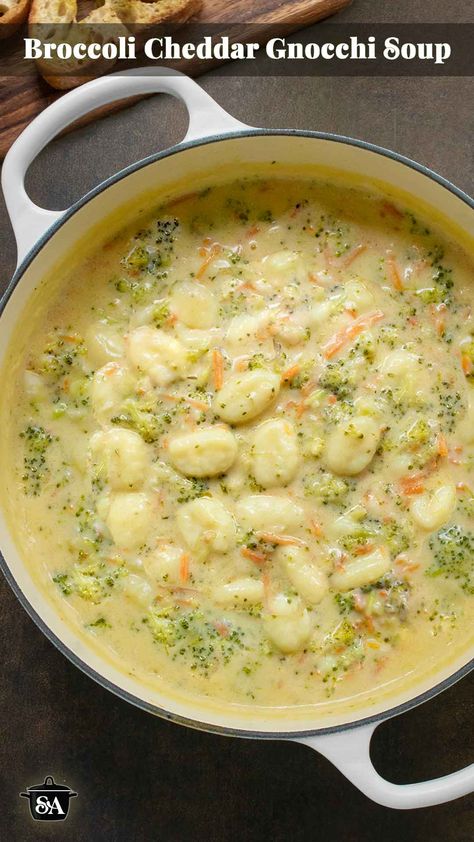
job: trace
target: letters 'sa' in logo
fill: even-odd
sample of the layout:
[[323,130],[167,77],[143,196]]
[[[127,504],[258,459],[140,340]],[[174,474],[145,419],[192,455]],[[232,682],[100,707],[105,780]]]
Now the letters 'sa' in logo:
[[20,793],[21,796],[29,799],[30,811],[33,818],[38,821],[60,821],[66,819],[68,812],[70,798],[78,795],[69,787],[56,784],[51,776],[47,776],[42,784],[32,786],[27,788],[27,792]]

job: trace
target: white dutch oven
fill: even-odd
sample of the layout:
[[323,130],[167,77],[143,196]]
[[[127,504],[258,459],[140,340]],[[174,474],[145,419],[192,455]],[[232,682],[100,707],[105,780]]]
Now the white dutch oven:
[[[163,192],[169,184],[186,181],[190,190],[204,171],[229,165],[237,175],[241,164],[262,165],[275,160],[284,167],[320,164],[353,175],[380,180],[424,201],[430,208],[439,209],[466,233],[472,232],[474,202],[470,198],[434,173],[392,152],[359,141],[323,133],[253,129],[237,121],[216,104],[193,80],[164,69],[149,68],[110,76],[89,83],[65,95],[39,115],[14,144],[4,162],[2,181],[6,202],[16,236],[19,265],[2,302],[0,341],[0,365],[5,357],[8,343],[34,287],[85,235],[118,208],[130,204],[130,200],[153,190]],[[365,794],[382,805],[402,809],[423,807],[448,801],[474,791],[474,765],[434,781],[399,786],[380,778],[369,757],[370,740],[376,727],[381,722],[434,696],[467,674],[474,664],[471,651],[457,657],[448,666],[409,689],[344,714],[335,709],[325,718],[280,711],[275,713],[258,707],[251,711],[232,705],[213,707],[200,701],[172,697],[131,678],[93,651],[40,593],[16,547],[4,518],[0,513],[0,537],[3,572],[20,601],[43,632],[70,660],[102,685],[133,704],[173,721],[218,733],[244,737],[295,740],[310,746],[327,757]],[[24,190],[24,175],[37,153],[64,127],[96,107],[130,96],[164,91],[184,101],[189,113],[189,126],[184,141],[171,149],[142,160],[101,184],[65,212],[54,212],[34,206]]]

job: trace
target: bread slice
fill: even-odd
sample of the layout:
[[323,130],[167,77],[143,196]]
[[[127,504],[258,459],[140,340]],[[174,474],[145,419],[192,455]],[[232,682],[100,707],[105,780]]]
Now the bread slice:
[[[142,0],[105,0],[104,4],[77,22],[77,0],[33,0],[29,17],[30,32],[34,35],[34,25],[39,24],[51,24],[50,38],[54,41],[54,24],[78,24],[71,28],[71,37],[83,41],[101,41],[104,37],[104,32],[100,30],[102,24],[114,24],[113,33],[107,32],[107,40],[112,41],[120,36],[135,35],[138,49],[145,38],[144,34],[149,27],[159,25],[174,28],[184,23],[200,9],[203,0],[154,0],[154,2],[142,2]],[[71,60],[70,62],[39,59],[37,63],[37,68],[45,80],[52,86],[58,89],[66,89],[75,87],[112,69],[114,62],[108,60],[83,61]],[[84,32],[79,38],[78,33],[84,24]],[[40,33],[44,38],[44,29]],[[60,37],[64,39],[64,31]]]
[[[107,40],[112,41],[119,37],[129,35],[128,31],[114,11],[110,0],[78,22],[77,17],[77,0],[32,0],[29,18],[29,27],[30,35],[35,36],[35,26],[39,27],[38,33],[43,40],[62,41],[65,37],[65,26],[69,25],[69,44],[79,40],[86,43],[93,42],[101,42],[104,38],[104,32],[101,28],[101,24],[114,24],[112,37],[110,31],[107,32]],[[78,60],[73,58],[69,60],[51,59],[40,59],[36,61],[37,70],[51,86],[59,90],[71,89],[95,78],[112,69],[115,62],[111,60]],[[56,31],[56,25],[61,28]],[[48,24],[48,31],[44,26]]]
[[30,7],[31,0],[0,0],[0,39],[7,37],[15,32],[27,18]]

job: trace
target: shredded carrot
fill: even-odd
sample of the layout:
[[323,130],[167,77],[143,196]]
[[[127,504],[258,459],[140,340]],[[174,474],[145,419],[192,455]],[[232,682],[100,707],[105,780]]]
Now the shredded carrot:
[[252,225],[246,232],[246,237],[251,240],[254,236],[260,232],[260,228],[256,225]]
[[116,374],[120,367],[118,363],[111,362],[106,365],[102,370],[104,374],[108,377],[110,377],[115,374]]
[[179,575],[180,581],[184,583],[188,581],[189,577],[189,556],[187,553],[183,553],[180,559]]
[[439,336],[443,336],[446,331],[446,322],[445,315],[447,311],[447,306],[443,303],[436,305],[432,305],[431,310],[434,324],[436,331]]
[[168,393],[161,393],[160,398],[171,401],[177,403],[183,402],[188,404],[192,407],[200,410],[206,412],[210,410],[210,405],[204,402],[184,396],[175,395]]
[[267,561],[267,557],[264,553],[252,550],[248,547],[243,547],[241,551],[242,555],[247,558],[259,565],[263,565]]
[[270,576],[267,570],[265,570],[262,575],[262,579],[264,594],[264,603],[266,608],[270,607],[269,606],[270,597],[271,583]]
[[166,322],[166,324],[171,326],[175,324],[177,322],[178,318],[176,314],[172,313],[167,317]]
[[330,359],[340,351],[352,340],[365,330],[385,317],[383,311],[373,311],[373,312],[363,315],[356,319],[353,323],[336,333],[323,347],[323,352],[326,359]]
[[210,238],[206,238],[204,246],[199,251],[200,256],[204,258],[203,262],[194,276],[199,280],[204,275],[208,267],[221,251],[221,246],[217,243],[207,244]]
[[409,496],[415,495],[423,493],[424,489],[424,474],[411,475],[413,476],[402,477],[399,482],[401,490],[404,495]]
[[281,378],[282,383],[290,381],[297,375],[298,375],[301,370],[301,366],[299,364],[295,364],[282,373]]
[[382,215],[387,214],[392,216],[398,219],[403,219],[403,213],[394,205],[391,202],[385,201],[382,204]]
[[69,342],[78,344],[82,342],[82,337],[78,334],[61,334],[61,339],[62,339]]
[[310,518],[309,525],[310,530],[311,534],[315,537],[322,537],[323,532],[321,526],[314,518]]
[[228,625],[224,622],[216,620],[213,624],[216,630],[219,634],[220,636],[225,638],[229,636],[230,630]]
[[462,354],[461,357],[462,370],[466,376],[470,376],[473,372],[473,364],[470,358],[467,354]]
[[387,264],[389,276],[394,289],[400,292],[403,291],[403,284],[402,279],[397,266],[393,253],[390,250],[387,254]]
[[260,539],[267,542],[272,544],[286,546],[288,545],[305,546],[305,542],[298,538],[288,535],[280,535],[272,533],[264,532],[259,531],[257,534]]
[[380,648],[380,644],[376,640],[368,639],[366,643],[367,647],[376,650]]
[[296,409],[296,417],[299,418],[303,415],[307,408],[307,403],[303,400],[297,404]]
[[443,434],[439,434],[437,440],[437,452],[439,457],[444,458],[449,455],[449,451],[446,439]]
[[222,353],[217,349],[213,349],[212,360],[213,373],[214,387],[217,392],[222,388],[223,384],[224,361]]
[[327,398],[327,403],[330,405],[334,405],[337,401],[337,396],[333,394],[329,394]]
[[367,244],[359,244],[347,255],[342,264],[344,268],[348,268],[357,258],[367,250]]
[[369,554],[373,550],[375,545],[372,543],[367,543],[365,544],[355,548],[353,552],[354,552],[354,555],[359,556],[363,556]]
[[249,358],[248,356],[242,356],[234,360],[233,367],[234,370],[240,372],[247,370],[248,366]]

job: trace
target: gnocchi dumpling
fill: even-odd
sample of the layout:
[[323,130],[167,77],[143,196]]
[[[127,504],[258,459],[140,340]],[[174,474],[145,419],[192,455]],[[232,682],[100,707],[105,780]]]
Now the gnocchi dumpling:
[[181,342],[165,332],[147,325],[143,325],[130,332],[126,338],[127,351],[131,363],[139,370],[148,375],[155,385],[163,387],[184,376],[188,367],[188,355],[186,349]]
[[272,319],[272,314],[270,310],[265,309],[258,313],[250,315],[246,314],[235,316],[230,322],[225,335],[225,345],[231,355],[234,356],[240,354],[258,351],[268,354],[273,354],[274,350],[273,341],[266,331]]
[[320,602],[328,591],[328,580],[325,572],[318,567],[308,548],[293,546],[280,546],[275,555],[277,560],[284,570],[289,580],[301,597],[310,603],[316,604]]
[[225,606],[234,604],[242,606],[249,605],[254,605],[262,602],[264,597],[264,588],[261,580],[250,577],[244,577],[232,581],[214,588],[212,594],[217,603]]
[[274,286],[279,287],[295,279],[299,279],[304,272],[301,257],[298,252],[287,249],[282,249],[267,256],[262,262],[262,268],[265,279]]
[[293,424],[283,419],[274,418],[262,423],[257,429],[253,439],[251,451],[251,469],[257,483],[265,488],[287,485],[294,477],[297,471],[300,459],[296,432]]
[[148,494],[141,492],[119,492],[111,497],[106,518],[106,522],[114,543],[122,549],[134,549],[145,543],[152,525],[153,513],[151,501]]
[[103,472],[112,489],[117,490],[133,489],[141,485],[146,475],[149,462],[147,446],[139,434],[133,431],[120,428],[116,428],[97,432],[90,439],[90,455],[93,468],[100,474]]
[[428,531],[437,530],[449,520],[456,506],[457,501],[456,488],[452,482],[442,485],[432,492],[426,492],[416,497],[412,502],[410,507],[411,513],[416,523],[422,528]]
[[149,582],[141,576],[131,573],[126,578],[123,587],[123,592],[132,600],[140,605],[145,606],[149,605],[153,597],[153,590]]
[[387,385],[401,397],[416,404],[428,398],[431,381],[428,370],[421,357],[405,349],[398,349],[388,354],[381,366],[380,371]]
[[370,464],[376,452],[381,435],[381,426],[373,417],[360,415],[353,417],[337,427],[330,435],[327,440],[325,452],[325,459],[327,467],[336,474],[352,476],[361,472]]
[[211,427],[175,437],[170,440],[168,450],[170,461],[175,468],[186,476],[195,477],[210,477],[220,475],[229,469],[235,460],[238,448],[236,439],[232,432],[224,427],[215,425]]
[[177,525],[183,539],[196,558],[203,559],[211,553],[225,554],[235,546],[236,540],[236,527],[233,517],[220,501],[209,497],[201,497],[181,506],[177,515]]
[[176,546],[171,544],[163,544],[143,559],[143,566],[147,574],[151,579],[173,584],[178,584],[180,579],[180,573],[183,550]]
[[275,373],[263,368],[248,371],[229,378],[220,391],[214,396],[213,407],[218,416],[228,423],[235,425],[246,423],[259,415],[271,404],[278,394],[280,389],[280,378]]
[[246,531],[261,531],[280,534],[303,527],[304,514],[303,509],[287,497],[259,494],[261,495],[250,495],[240,500],[236,506],[236,514],[241,527]]
[[313,629],[310,615],[300,600],[296,596],[289,597],[281,593],[272,598],[271,605],[263,620],[264,629],[268,637],[275,646],[286,654],[302,649],[309,639]]
[[171,300],[171,310],[177,316],[178,320],[190,328],[205,329],[213,327],[217,320],[218,310],[216,298],[212,291],[202,284],[195,281],[196,282],[185,282],[179,285],[174,291]]
[[125,398],[133,393],[135,385],[135,380],[127,367],[115,362],[110,362],[95,372],[92,383],[91,394],[91,401],[94,414],[97,420],[101,423],[108,421],[114,415],[118,413]]
[[106,323],[99,322],[88,330],[85,337],[87,350],[87,356],[89,361],[93,368],[105,365],[108,362],[120,359],[124,354],[124,343],[123,339],[114,327]]
[[331,577],[331,585],[335,590],[343,592],[367,585],[377,581],[389,572],[391,565],[390,557],[388,553],[385,549],[380,547],[367,554],[345,564],[343,569],[335,571]]

